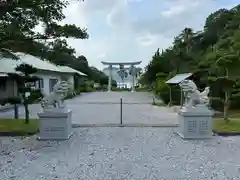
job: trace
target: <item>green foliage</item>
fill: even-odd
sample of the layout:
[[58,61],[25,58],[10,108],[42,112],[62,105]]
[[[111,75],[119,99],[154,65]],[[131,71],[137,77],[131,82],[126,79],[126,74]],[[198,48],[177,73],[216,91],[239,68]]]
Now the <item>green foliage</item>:
[[12,97],[6,98],[6,100],[5,101],[11,104],[21,104],[21,98],[17,96],[16,97]]
[[7,103],[6,99],[5,98],[1,98],[3,99],[0,99],[0,105],[3,106]]
[[82,86],[81,86],[76,90],[79,92],[93,92],[95,90],[92,86],[86,85]]
[[[15,68],[15,70],[23,73],[26,77],[27,79],[28,77],[28,76],[32,74],[37,72],[37,69],[28,64],[21,64]],[[25,81],[31,82],[32,78],[30,78],[27,80]]]
[[148,92],[148,88],[144,87],[137,87],[136,90],[138,92]]
[[[63,37],[69,38],[68,37],[84,39],[89,37],[88,36],[86,29],[82,29],[74,25],[66,24],[61,25],[57,23],[65,19],[65,17],[63,13],[63,9],[71,2],[67,0],[58,0],[50,1],[34,0],[36,1],[28,0],[18,0],[16,1],[7,1],[1,2],[0,11],[0,55],[3,57],[14,57],[14,53],[13,55],[12,52],[18,52],[31,53],[38,56],[44,56],[44,53],[38,53],[43,51],[48,45],[40,42],[41,40],[45,40],[52,39],[50,40],[59,39]],[[35,31],[35,29],[39,24],[44,26],[44,33],[40,33]]]
[[165,104],[170,104],[170,105],[174,104],[175,105],[179,105],[180,103],[180,99],[181,95],[180,88],[178,86],[174,85],[169,85],[164,82],[168,79],[168,74],[160,72],[161,73],[157,73],[157,77],[155,86],[154,91],[154,93],[157,98],[162,99]]
[[112,91],[119,91],[117,92],[126,91],[130,91],[132,89],[126,88],[122,88],[112,87]]
[[157,98],[158,98],[162,100],[163,100],[164,104],[179,105],[180,105],[181,99],[181,92],[179,87],[177,86],[170,86],[165,83],[161,85],[157,92],[155,92]]
[[[65,99],[70,99],[74,98],[77,94],[76,94],[73,92],[68,92],[64,99],[67,100]],[[79,94],[80,94],[80,93],[79,92]]]
[[40,123],[39,120],[31,119],[30,122],[32,123],[27,124],[26,125],[25,120],[17,119],[0,119],[0,131],[1,133],[5,133],[10,136],[26,136],[35,134],[39,131],[39,127]]
[[27,99],[28,103],[30,104],[39,102],[42,97],[43,99],[43,96],[40,89],[30,89],[30,95]]
[[[87,60],[83,55],[77,56],[74,48],[69,47],[65,38],[87,39],[89,37],[86,28],[81,28],[71,24],[62,24],[58,23],[66,18],[62,11],[72,2],[69,0],[57,0],[51,1],[33,0],[18,0],[16,1],[7,1],[1,2],[0,9],[0,57],[18,59],[19,57],[13,52],[21,52],[45,59],[46,59],[58,65],[66,65],[75,69],[88,75],[88,78],[97,82],[103,79],[107,79],[105,74],[95,68],[89,67]],[[36,32],[35,28],[40,25],[43,27],[43,33]],[[79,79],[79,76],[75,77]]]
[[158,84],[157,82],[157,87],[155,89],[154,93],[157,98],[162,99],[165,104],[168,104],[170,101],[170,89],[169,85],[168,85],[164,83]]
[[124,81],[124,79],[128,77],[128,74],[126,70],[125,69],[121,69],[117,72],[120,77],[121,77],[122,81]]
[[112,87],[112,91],[116,91],[120,92],[124,90],[122,88]]
[[[194,73],[193,79],[200,89],[200,90],[204,89],[208,84],[211,89],[211,103],[213,108],[223,111],[227,114],[229,108],[240,108],[239,86],[238,79],[240,79],[239,64],[240,66],[240,32],[239,28],[240,16],[240,5],[239,5],[229,10],[225,9],[221,9],[209,15],[206,20],[204,28],[202,31],[194,32],[191,28],[187,27],[175,38],[171,47],[161,51],[158,49],[145,69],[145,73],[141,76],[141,83],[145,84],[145,85],[154,87],[155,94],[164,100],[165,104],[169,102],[169,87],[164,83],[166,79],[159,79],[159,73],[163,75],[167,75],[167,79],[179,73],[183,73],[190,72]],[[179,89],[176,87],[171,87],[173,101],[179,102],[180,96]]]
[[108,77],[101,71],[94,67],[90,67],[90,71],[89,78],[90,79],[96,83],[100,83],[100,85],[107,85],[108,83]]
[[20,65],[16,67],[16,72],[17,70],[20,74],[21,75],[14,74],[16,75],[12,75],[12,77],[14,76],[16,77],[16,81],[18,85],[19,89],[19,91],[23,100],[23,104],[25,109],[25,123],[28,124],[29,122],[29,112],[28,105],[35,96],[33,94],[32,98],[33,97],[31,100],[31,96],[27,97],[26,94],[27,93],[31,93],[31,83],[36,81],[38,79],[34,76],[32,76],[32,74],[37,72],[37,69],[31,66],[32,65],[24,64],[20,64]]
[[117,87],[117,82],[114,80],[112,80],[112,84],[111,82],[112,87]]

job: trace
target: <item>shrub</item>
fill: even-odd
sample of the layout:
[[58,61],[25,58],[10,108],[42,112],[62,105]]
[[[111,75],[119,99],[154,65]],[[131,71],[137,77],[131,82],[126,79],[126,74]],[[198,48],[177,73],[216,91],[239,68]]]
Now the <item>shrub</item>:
[[215,109],[213,110],[221,111],[222,113],[224,105],[224,104],[222,100],[215,98],[217,99],[213,98],[213,100],[211,97],[211,103],[210,101],[211,105],[210,103],[211,107],[211,108]]
[[39,102],[42,97],[43,99],[43,96],[40,89],[31,89],[30,92],[30,96],[28,98],[28,102],[29,104]]
[[240,96],[234,96],[233,100],[231,102],[231,109],[239,109],[240,107]]
[[1,105],[3,106],[7,103],[5,98],[1,99],[0,100],[0,105]]
[[176,86],[178,85],[173,85],[169,86],[168,84],[164,83],[163,83],[160,85],[156,88],[155,87],[155,92],[154,92],[157,98],[161,99],[165,104],[169,104],[170,100],[170,88],[171,88],[172,104],[175,105],[180,105],[181,99],[181,92],[180,87]]
[[81,92],[91,92],[95,90],[93,87],[89,86],[83,86],[79,87],[80,88],[76,91]]
[[76,95],[80,95],[81,93],[80,89],[78,89],[75,91]]
[[80,91],[76,91],[76,93],[74,90],[70,89],[67,93],[67,95],[63,98],[66,99],[71,99],[75,97],[75,96],[80,94]]
[[112,87],[112,91],[120,91],[118,92],[123,91],[121,88],[113,87]]
[[135,89],[137,90],[135,91],[140,92],[148,92],[149,88],[143,87],[139,87]]
[[65,97],[64,99],[66,100],[67,99],[71,99],[75,97],[76,95],[73,93],[68,93]]
[[12,97],[6,98],[6,100],[5,101],[11,104],[21,104],[22,101],[20,97],[16,96],[17,97]]

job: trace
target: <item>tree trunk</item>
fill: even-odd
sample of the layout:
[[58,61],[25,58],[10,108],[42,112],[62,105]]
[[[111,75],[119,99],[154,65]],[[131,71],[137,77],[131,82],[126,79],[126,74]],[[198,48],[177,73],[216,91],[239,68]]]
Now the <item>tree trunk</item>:
[[226,92],[225,93],[224,109],[224,120],[228,122],[229,121],[228,114],[229,105],[230,105],[228,93]]
[[29,124],[29,113],[28,104],[26,99],[24,99],[24,103],[25,113],[25,124]]
[[169,104],[168,104],[170,108],[172,105],[172,91],[170,86],[170,92],[169,97],[170,95],[169,99],[170,98],[169,100]]
[[19,118],[19,108],[17,104],[14,104],[14,118],[17,119]]
[[187,43],[186,48],[186,53],[190,52],[189,51],[189,45]]
[[[226,90],[225,94],[224,107],[224,120],[228,122],[229,121],[228,116],[229,102],[230,104],[229,99],[229,94]],[[229,69],[225,68],[226,77],[228,77],[228,70]]]

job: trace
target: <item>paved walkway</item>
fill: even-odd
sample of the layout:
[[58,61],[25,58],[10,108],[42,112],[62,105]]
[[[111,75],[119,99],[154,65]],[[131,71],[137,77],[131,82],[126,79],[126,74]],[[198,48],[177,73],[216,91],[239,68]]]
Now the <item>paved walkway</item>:
[[3,180],[240,180],[240,155],[239,151],[240,147],[240,137],[234,137],[224,138],[216,136],[209,140],[196,141],[192,140],[182,140],[180,137],[173,133],[174,129],[170,128],[118,128],[114,127],[110,128],[75,128],[73,136],[70,140],[57,142],[41,141],[36,141],[36,137],[32,136],[29,140],[0,139],[0,179]]
[[[93,93],[86,94],[77,97],[66,102],[68,108],[72,109],[73,115],[72,120],[73,124],[82,125],[89,125],[120,124],[120,99],[122,98],[123,105],[122,108],[122,114],[123,124],[148,125],[158,126],[161,125],[173,125],[177,124],[177,114],[170,112],[168,108],[162,107],[152,106],[153,98],[149,93],[141,92],[95,92]],[[41,109],[39,104],[30,106],[30,114],[31,118],[37,118],[37,114]],[[7,111],[9,112],[0,113],[0,118],[13,118],[13,111]],[[24,109],[20,107],[20,117],[23,118],[24,116]]]

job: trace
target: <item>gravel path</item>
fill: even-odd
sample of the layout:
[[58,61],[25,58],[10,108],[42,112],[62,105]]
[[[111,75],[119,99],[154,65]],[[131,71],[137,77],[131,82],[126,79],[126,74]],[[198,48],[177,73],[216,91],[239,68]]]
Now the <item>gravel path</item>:
[[[120,99],[123,98],[122,114],[123,112],[123,123],[128,125],[129,124],[157,125],[174,125],[178,124],[177,119],[176,113],[172,113],[168,108],[162,107],[152,106],[153,99],[152,95],[146,92],[96,92],[92,93],[86,94],[66,101],[67,107],[73,111],[72,122],[73,124],[82,125],[89,125],[96,124],[94,125],[109,124],[120,124]],[[38,118],[37,113],[41,111],[41,108],[39,104],[35,104],[30,106],[30,114],[31,118]],[[13,118],[13,111],[7,111],[9,112],[0,113],[0,118]],[[24,119],[24,110],[22,106],[20,109],[20,117]]]
[[189,141],[183,140],[173,132],[173,128],[127,128],[80,128],[74,129],[74,135],[70,140],[57,142],[40,141],[36,141],[34,137],[22,140],[18,139],[17,140],[0,138],[1,151],[0,152],[0,179],[3,180],[124,180],[203,180],[227,180],[240,179],[240,165],[239,161],[240,157],[239,151],[240,147],[240,137],[223,138],[215,136],[213,139],[201,141]]

